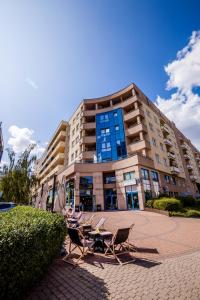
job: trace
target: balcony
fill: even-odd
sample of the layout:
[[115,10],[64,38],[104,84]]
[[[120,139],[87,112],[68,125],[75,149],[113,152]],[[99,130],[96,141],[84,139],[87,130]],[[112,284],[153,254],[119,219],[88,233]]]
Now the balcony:
[[187,154],[184,154],[184,158],[187,160],[191,159],[189,158],[191,157]]
[[145,124],[141,123],[139,124],[137,124],[130,127],[126,129],[126,136],[132,136],[137,134],[138,133],[142,131],[147,132],[147,128]]
[[176,158],[175,154],[174,154],[170,152],[167,153],[167,154],[170,159],[175,159]]
[[190,180],[192,181],[196,181],[197,180],[197,176],[193,175],[190,175]]
[[194,167],[190,164],[187,164],[187,168],[188,170],[192,170],[193,168]]
[[96,151],[86,151],[82,152],[82,159],[86,160],[89,159],[93,160],[94,158],[95,155],[96,157]]
[[137,110],[132,110],[132,111],[125,114],[124,115],[124,121],[127,121],[135,118],[140,115],[144,118],[144,113],[142,109],[135,109]]
[[184,142],[182,145],[181,143],[181,147],[183,150],[187,150],[187,146]]
[[132,143],[131,143],[127,146],[127,150],[129,154],[134,153],[141,150],[146,148],[150,149],[150,143],[148,141],[144,140],[140,140],[136,141]]
[[166,146],[170,146],[171,148],[172,144],[171,140],[167,139],[164,139],[164,143]]
[[197,156],[196,159],[196,161],[200,162],[198,161],[200,161],[200,157]]
[[161,124],[161,129],[165,134],[169,134],[170,133],[168,127],[167,128],[166,124],[162,125]]
[[89,123],[84,123],[81,125],[81,129],[85,130],[88,129],[95,129],[96,127],[96,122],[87,122]]
[[82,143],[85,144],[92,144],[96,143],[96,136],[84,136],[80,139],[79,143],[82,144]]
[[55,156],[52,160],[53,161],[51,161],[45,166],[43,170],[40,174],[41,178],[44,175],[48,175],[48,174],[52,169],[53,168],[57,165],[63,165],[65,156],[64,153],[59,153],[59,154]]
[[180,172],[179,168],[174,166],[171,166],[170,169],[172,174],[179,174]]

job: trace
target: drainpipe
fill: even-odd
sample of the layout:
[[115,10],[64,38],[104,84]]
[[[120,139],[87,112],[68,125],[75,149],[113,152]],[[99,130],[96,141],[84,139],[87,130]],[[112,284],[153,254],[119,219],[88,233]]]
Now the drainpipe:
[[53,187],[52,202],[52,207],[51,211],[53,212],[54,204],[55,195],[56,181],[56,176],[58,175],[54,174],[53,179]]

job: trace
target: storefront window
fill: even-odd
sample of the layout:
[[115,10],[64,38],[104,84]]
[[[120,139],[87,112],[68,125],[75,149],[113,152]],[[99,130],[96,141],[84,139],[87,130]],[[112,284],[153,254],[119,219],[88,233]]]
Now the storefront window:
[[146,169],[142,168],[141,170],[142,178],[145,180],[149,180],[149,171]]
[[103,174],[104,184],[111,184],[116,182],[116,180],[115,173],[113,172],[111,173],[107,173]]
[[133,180],[135,177],[135,172],[127,172],[123,174],[124,180],[125,181]]
[[154,181],[159,182],[159,180],[158,173],[155,171],[151,171],[152,179]]

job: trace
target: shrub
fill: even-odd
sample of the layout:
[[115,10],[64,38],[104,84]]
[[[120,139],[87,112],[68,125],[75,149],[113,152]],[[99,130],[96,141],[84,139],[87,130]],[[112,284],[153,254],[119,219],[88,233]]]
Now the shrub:
[[184,207],[193,206],[195,206],[196,201],[195,200],[192,196],[179,196],[178,198],[181,202]]
[[154,200],[148,200],[145,202],[145,206],[149,208],[153,208],[153,206]]
[[0,299],[21,299],[23,295],[44,273],[51,262],[59,253],[66,234],[66,229],[64,220],[62,216],[30,207],[19,206],[6,213],[0,213],[0,279]]
[[198,211],[194,209],[188,209],[186,215],[188,217],[196,217],[200,218],[200,211]]
[[176,211],[182,208],[182,206],[180,200],[178,200],[174,198],[160,198],[159,200],[155,200],[153,204],[153,208],[161,210],[174,211]]

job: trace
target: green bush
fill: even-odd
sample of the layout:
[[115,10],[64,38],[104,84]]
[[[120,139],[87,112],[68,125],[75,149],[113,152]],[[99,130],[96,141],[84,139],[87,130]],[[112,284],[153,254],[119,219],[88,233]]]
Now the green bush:
[[174,198],[161,198],[159,199],[154,201],[153,206],[153,208],[161,210],[174,211],[180,210],[182,208],[182,204],[181,204],[180,200],[178,200]]
[[0,213],[0,299],[21,299],[23,295],[34,283],[38,281],[44,273],[51,262],[59,253],[66,234],[66,229],[64,220],[62,216],[37,209],[31,207],[19,206],[6,213]]
[[186,215],[188,217],[196,217],[200,218],[200,211],[193,209],[188,209]]
[[149,208],[153,208],[153,206],[154,200],[148,200],[145,202],[145,206]]
[[194,206],[195,206],[196,201],[195,200],[192,196],[180,196],[179,195],[178,200],[180,200],[183,206],[183,207]]

